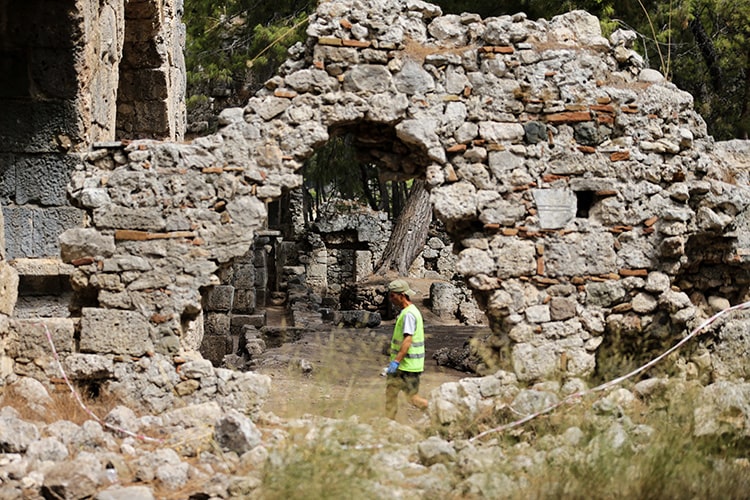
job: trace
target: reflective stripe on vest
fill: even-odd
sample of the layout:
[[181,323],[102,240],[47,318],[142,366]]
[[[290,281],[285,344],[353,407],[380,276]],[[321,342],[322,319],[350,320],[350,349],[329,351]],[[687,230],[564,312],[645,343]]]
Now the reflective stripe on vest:
[[399,351],[404,338],[403,328],[406,314],[409,313],[414,316],[416,323],[415,331],[412,336],[412,342],[408,350],[406,355],[399,365],[399,370],[410,372],[420,372],[424,371],[425,346],[424,337],[423,320],[421,314],[415,304],[411,304],[402,310],[397,319],[394,328],[390,349],[390,359],[394,360]]

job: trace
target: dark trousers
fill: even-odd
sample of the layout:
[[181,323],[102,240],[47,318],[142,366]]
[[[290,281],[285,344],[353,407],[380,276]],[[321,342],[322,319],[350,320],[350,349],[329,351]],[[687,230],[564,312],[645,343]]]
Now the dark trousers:
[[386,416],[391,419],[395,420],[398,408],[398,395],[402,390],[408,398],[418,393],[419,389],[421,372],[408,372],[397,369],[396,373],[387,375],[386,384]]

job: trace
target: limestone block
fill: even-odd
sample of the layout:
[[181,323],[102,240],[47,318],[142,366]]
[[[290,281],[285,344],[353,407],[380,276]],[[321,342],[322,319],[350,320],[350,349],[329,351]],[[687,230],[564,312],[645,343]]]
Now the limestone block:
[[70,173],[75,167],[78,162],[75,156],[62,154],[28,155],[16,156],[16,203],[20,205],[35,204],[46,206],[63,206],[68,204],[66,198],[66,186],[70,179]]
[[429,158],[441,164],[446,162],[445,151],[436,132],[437,124],[436,120],[429,118],[420,118],[422,119],[406,120],[399,123],[396,127],[396,136],[407,144],[411,144],[425,149]]
[[442,318],[455,318],[459,304],[462,298],[459,294],[458,288],[450,282],[434,282],[430,288],[430,298],[431,310],[437,315]]
[[60,245],[61,257],[64,262],[69,263],[77,259],[88,257],[109,257],[114,253],[115,249],[114,237],[111,235],[105,235],[93,228],[74,228],[63,232],[60,236]]
[[559,398],[555,392],[532,389],[522,389],[516,396],[511,404],[511,408],[520,415],[529,415],[543,410],[559,402]]
[[64,358],[64,364],[66,373],[68,377],[74,380],[90,380],[111,378],[114,374],[114,362],[111,355],[86,354],[80,353],[72,353]]
[[256,294],[254,289],[244,290],[235,289],[235,293],[233,301],[233,313],[247,314],[254,313],[256,306]]
[[550,307],[547,305],[537,305],[526,308],[525,312],[527,320],[532,323],[542,323],[550,321]]
[[638,313],[651,313],[656,309],[658,304],[657,299],[650,294],[641,292],[639,293],[633,298],[632,303],[633,310]]
[[18,296],[18,289],[19,279],[17,271],[6,261],[0,261],[0,313],[10,316],[12,317]]
[[646,284],[646,290],[650,292],[661,293],[666,291],[670,288],[671,282],[669,275],[657,271],[649,273]]
[[160,231],[164,230],[166,226],[166,222],[160,210],[154,209],[121,207],[116,205],[108,205],[94,209],[94,221],[97,227],[102,228],[139,230],[148,231]]
[[367,113],[367,117],[374,122],[393,123],[403,118],[408,107],[409,103],[408,98],[402,94],[394,95],[387,93],[371,95],[368,100],[369,108]]
[[519,142],[523,139],[525,132],[523,125],[516,123],[503,123],[491,121],[483,121],[479,123],[479,134],[481,138],[491,143],[502,143],[506,142],[511,143]]
[[228,336],[205,335],[200,347],[200,352],[204,358],[210,361],[216,366],[220,365],[224,357],[225,356],[232,353],[232,339]]
[[556,353],[557,348],[552,344],[546,344],[536,347],[526,343],[520,343],[513,346],[511,354],[511,358],[513,369],[520,382],[549,379],[559,371],[560,365],[559,355]]
[[493,275],[496,267],[495,262],[488,252],[475,248],[465,248],[459,255],[456,266],[456,270],[460,273],[466,276],[471,276],[480,274]]
[[373,271],[373,263],[372,252],[368,251],[355,251],[355,264],[354,277],[355,281],[362,281],[371,275]]
[[205,314],[205,336],[225,336],[229,334],[230,330],[230,315],[223,313],[218,313],[214,312]]
[[577,303],[574,299],[567,297],[554,297],[550,302],[550,318],[554,321],[562,321],[574,317],[577,311]]
[[747,327],[750,315],[747,311],[739,311],[731,315],[721,326],[717,334],[718,339],[704,342],[709,345],[712,352],[713,378],[720,380],[737,380],[750,378],[750,367],[747,362],[748,352],[748,345],[750,345],[750,334]]
[[750,420],[750,412],[746,403],[750,395],[750,384],[741,382],[735,383],[724,381],[719,381],[703,388],[695,404],[694,417],[694,436],[719,436],[727,434],[733,434],[747,436],[750,432],[748,428],[748,420]]
[[607,281],[603,282],[592,282],[587,284],[585,288],[587,296],[586,302],[589,307],[610,307],[623,301],[626,296],[626,292],[621,282],[614,281]]
[[234,265],[234,275],[233,284],[236,289],[241,290],[250,290],[255,287],[256,269],[254,265],[250,263],[246,263],[242,264]]
[[435,188],[431,191],[431,200],[435,210],[439,217],[447,221],[456,221],[472,219],[476,216],[477,210],[476,199],[476,188],[471,184],[467,182],[457,182],[446,186],[442,186]]
[[66,353],[73,352],[75,345],[74,335],[75,331],[75,324],[73,318],[41,318],[37,319],[11,319],[10,328],[14,332],[15,344],[9,351],[10,356],[34,359],[44,356],[52,356],[52,350],[47,335],[47,329],[58,353]]
[[184,349],[190,351],[199,351],[205,333],[204,316],[202,312],[196,316],[196,318],[188,322],[188,324],[183,333],[181,344]]
[[219,285],[211,288],[205,295],[205,311],[230,311],[232,308],[232,304],[234,296],[235,288],[229,285]]
[[[421,64],[411,60],[407,60],[402,67],[400,71],[393,76],[393,80],[396,87],[399,92],[409,95],[423,95],[435,89],[435,82],[431,74],[424,70]],[[462,86],[460,90],[464,90]]]
[[346,92],[369,92],[375,94],[382,93],[388,90],[392,83],[392,78],[391,74],[386,67],[379,65],[360,64],[352,68],[344,74],[343,87]]
[[570,189],[536,189],[532,191],[537,210],[537,214],[539,219],[539,224],[542,229],[558,229],[563,228],[576,216],[577,202],[576,196]]
[[498,278],[507,278],[528,275],[536,273],[536,249],[533,241],[521,240],[499,236],[494,238],[490,243],[490,251],[495,260],[496,273]]
[[107,353],[140,356],[153,351],[154,347],[151,337],[151,328],[149,322],[137,311],[113,310],[94,308],[83,308],[82,313],[80,339],[80,352],[86,352],[103,354]]
[[614,249],[614,238],[611,234],[604,232],[582,234],[571,234],[556,238],[550,238],[545,241],[544,253],[546,273],[549,277],[595,275],[611,273],[617,271],[616,260],[616,253]]

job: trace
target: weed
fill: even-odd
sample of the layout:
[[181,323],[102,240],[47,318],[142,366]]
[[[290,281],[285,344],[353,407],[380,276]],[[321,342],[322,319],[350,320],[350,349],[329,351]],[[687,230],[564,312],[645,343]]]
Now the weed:
[[371,451],[345,448],[330,440],[320,439],[312,442],[297,444],[291,444],[285,448],[273,451],[269,457],[263,476],[262,497],[269,500],[280,499],[288,500],[301,499],[348,499],[354,497],[364,499],[377,497],[367,491],[369,483],[374,476],[374,472],[369,465]]

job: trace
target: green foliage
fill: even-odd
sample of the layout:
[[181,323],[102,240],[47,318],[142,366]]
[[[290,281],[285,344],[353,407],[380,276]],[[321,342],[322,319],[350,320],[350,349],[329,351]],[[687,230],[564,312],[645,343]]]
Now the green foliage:
[[273,452],[267,462],[263,476],[262,497],[266,499],[294,500],[299,499],[335,499],[348,500],[352,498],[373,499],[378,497],[368,492],[367,483],[375,475],[369,466],[371,451],[345,448],[334,440],[320,439],[290,445],[285,449]]
[[747,449],[747,440],[738,436],[721,438],[695,438],[691,426],[693,410],[691,394],[684,394],[682,398],[674,400],[664,409],[654,411],[641,417],[652,431],[619,448],[612,447],[601,430],[585,425],[587,418],[577,412],[568,415],[563,425],[576,425],[582,428],[592,440],[582,455],[564,457],[527,478],[529,487],[524,489],[517,498],[564,498],[615,499],[745,498],[750,479],[743,464]]
[[184,19],[187,28],[186,57],[188,93],[193,94],[209,92],[214,85],[225,86],[236,92],[242,89],[249,91],[255,90],[274,73],[277,67],[284,61],[288,47],[305,38],[304,30],[308,13],[315,7],[315,2],[308,0],[280,0],[276,2],[265,2],[258,0],[186,0]]
[[[356,152],[351,143],[351,137],[341,136],[331,138],[325,145],[316,151],[312,157],[307,160],[304,171],[306,184],[309,189],[316,193],[322,203],[332,198],[357,199],[363,196],[362,185],[360,173],[360,163],[356,157]],[[376,176],[377,171],[373,169]]]

